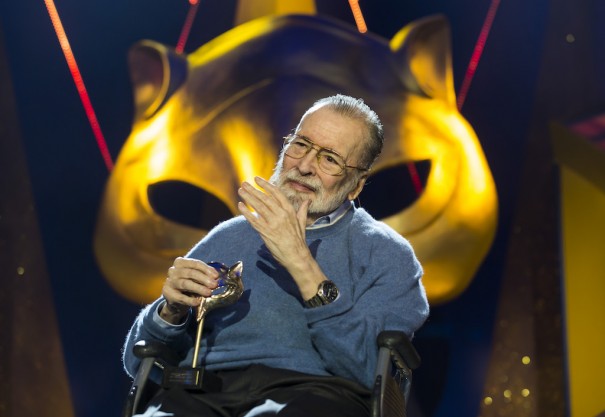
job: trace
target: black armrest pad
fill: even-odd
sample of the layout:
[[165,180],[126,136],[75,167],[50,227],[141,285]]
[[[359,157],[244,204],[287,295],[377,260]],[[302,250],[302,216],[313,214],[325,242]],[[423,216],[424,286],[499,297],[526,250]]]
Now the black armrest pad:
[[377,342],[379,347],[386,347],[393,351],[397,352],[401,357],[409,368],[413,370],[418,368],[421,363],[421,358],[408,337],[405,333],[397,331],[383,331],[378,335]]
[[176,366],[180,362],[178,355],[166,345],[157,341],[148,341],[142,340],[137,342],[133,348],[134,355],[141,359],[150,357],[158,359],[172,366]]

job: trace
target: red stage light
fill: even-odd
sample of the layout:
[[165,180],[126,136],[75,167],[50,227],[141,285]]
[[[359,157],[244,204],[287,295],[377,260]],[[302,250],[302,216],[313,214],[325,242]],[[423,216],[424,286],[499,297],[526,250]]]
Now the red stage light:
[[70,71],[78,92],[94,135],[106,166],[109,171],[113,168],[113,162],[110,154],[89,96],[69,42],[53,0],[44,0],[53,26],[67,62]]
[[188,0],[191,5],[184,24],[176,47],[176,52],[180,54],[183,53],[185,45],[189,36],[191,28],[193,24],[194,19],[196,15],[199,4],[199,0]]
[[500,0],[492,0],[491,4],[481,30],[468,66],[458,95],[457,106],[459,111],[460,111],[464,103],[472,81],[480,60],[490,31],[499,5]]

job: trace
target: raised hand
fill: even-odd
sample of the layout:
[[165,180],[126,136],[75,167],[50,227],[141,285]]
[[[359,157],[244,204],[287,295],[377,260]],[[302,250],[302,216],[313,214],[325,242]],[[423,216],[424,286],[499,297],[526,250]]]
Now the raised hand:
[[297,211],[283,193],[274,185],[259,177],[255,177],[255,183],[266,192],[260,191],[247,182],[244,182],[238,192],[243,201],[238,204],[239,211],[259,234],[274,258],[288,270],[296,282],[304,299],[309,298],[315,294],[318,283],[326,279],[312,256],[305,241],[305,231],[307,219],[307,211],[310,203],[308,199],[303,200]]
[[255,230],[257,230],[276,260],[286,267],[293,262],[300,253],[308,250],[305,240],[305,231],[308,205],[310,201],[305,199],[301,204],[297,212],[290,202],[276,186],[261,178],[256,176],[255,181],[265,192],[260,191],[247,182],[243,183],[238,193],[243,201],[239,203],[238,208]]

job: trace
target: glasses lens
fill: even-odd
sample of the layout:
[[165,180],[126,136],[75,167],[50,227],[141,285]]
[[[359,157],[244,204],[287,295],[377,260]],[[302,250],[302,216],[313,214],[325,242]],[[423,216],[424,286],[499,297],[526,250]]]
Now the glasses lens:
[[[345,167],[345,162],[339,155],[327,149],[322,148],[316,145],[315,147],[318,151],[317,158],[319,168],[328,175],[340,175],[343,171]],[[306,139],[295,135],[286,137],[285,150],[285,154],[290,157],[297,159],[305,157],[314,147],[313,143]]]
[[344,167],[344,163],[339,156],[333,153],[328,151],[322,150],[318,155],[318,160],[320,169],[326,173],[330,175],[339,175],[343,171]]
[[311,148],[311,144],[309,142],[295,136],[287,137],[287,142],[285,150],[286,155],[295,158],[302,158],[308,153]]

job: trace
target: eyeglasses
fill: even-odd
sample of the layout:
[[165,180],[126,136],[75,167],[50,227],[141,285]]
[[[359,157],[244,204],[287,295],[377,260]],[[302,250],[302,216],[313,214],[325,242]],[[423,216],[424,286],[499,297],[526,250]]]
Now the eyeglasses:
[[295,134],[291,134],[283,138],[285,139],[284,148],[285,155],[295,159],[302,159],[313,149],[317,151],[316,156],[319,168],[326,174],[334,176],[341,176],[346,168],[350,168],[362,171],[368,171],[368,169],[347,165],[344,158],[336,152],[330,149],[319,146],[314,143],[309,139],[303,136]]

